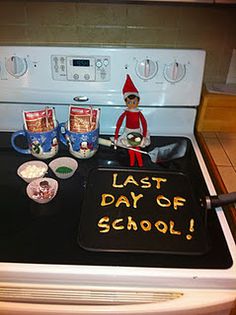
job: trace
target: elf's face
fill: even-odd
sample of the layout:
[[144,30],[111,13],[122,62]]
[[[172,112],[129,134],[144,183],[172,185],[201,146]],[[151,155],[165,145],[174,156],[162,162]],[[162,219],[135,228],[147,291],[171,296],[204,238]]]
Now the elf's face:
[[139,104],[139,98],[137,97],[135,97],[131,99],[128,97],[127,97],[125,101],[127,106],[130,110],[137,108]]

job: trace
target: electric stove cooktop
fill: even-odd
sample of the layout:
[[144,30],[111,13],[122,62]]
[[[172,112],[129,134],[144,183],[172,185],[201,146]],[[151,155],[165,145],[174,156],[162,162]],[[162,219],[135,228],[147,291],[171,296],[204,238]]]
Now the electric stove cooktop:
[[[0,156],[1,175],[0,180],[0,262],[7,262],[54,264],[120,266],[190,268],[209,269],[226,269],[232,265],[232,260],[215,210],[208,210],[204,213],[205,219],[207,249],[204,253],[196,255],[189,255],[185,253],[178,254],[172,253],[139,252],[127,251],[123,252],[105,251],[92,251],[82,248],[77,242],[81,216],[81,212],[90,171],[97,168],[114,169],[129,169],[128,150],[119,148],[115,151],[111,148],[101,146],[95,156],[88,160],[79,160],[79,167],[73,177],[67,180],[58,179],[59,185],[58,195],[49,203],[43,205],[35,203],[26,196],[26,183],[16,175],[16,171],[20,164],[29,160],[33,160],[33,156],[20,155],[11,148],[10,143],[11,133],[1,133]],[[185,157],[168,162],[156,164],[152,163],[148,156],[143,156],[144,164],[142,171],[146,170],[156,172],[180,173],[188,174],[196,199],[209,194],[207,187],[202,174],[190,140],[186,138],[187,142],[187,151]],[[180,137],[166,137],[153,137],[149,150],[157,146],[161,146],[175,142]],[[58,156],[69,156],[66,147],[61,147]],[[56,178],[49,170],[48,176]],[[139,168],[133,167],[132,172]],[[91,232],[88,224],[88,234]],[[95,182],[95,186],[100,184]]]

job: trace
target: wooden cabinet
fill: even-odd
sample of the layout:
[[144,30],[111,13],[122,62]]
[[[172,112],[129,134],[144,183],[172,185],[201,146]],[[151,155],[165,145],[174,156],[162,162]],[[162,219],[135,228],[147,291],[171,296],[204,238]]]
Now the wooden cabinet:
[[196,126],[196,130],[200,132],[202,131],[207,132],[236,132],[236,96],[230,95],[226,95],[214,93],[209,93],[204,87],[202,95],[200,106],[199,105]]
[[219,4],[217,3],[222,4],[235,4],[236,2],[236,0],[214,0],[214,3]]

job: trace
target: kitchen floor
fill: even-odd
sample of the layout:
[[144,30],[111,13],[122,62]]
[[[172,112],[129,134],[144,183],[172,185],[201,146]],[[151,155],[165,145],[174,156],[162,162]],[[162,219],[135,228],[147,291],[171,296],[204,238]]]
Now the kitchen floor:
[[203,132],[203,136],[210,152],[220,174],[226,188],[228,192],[236,191],[236,133],[214,132]]

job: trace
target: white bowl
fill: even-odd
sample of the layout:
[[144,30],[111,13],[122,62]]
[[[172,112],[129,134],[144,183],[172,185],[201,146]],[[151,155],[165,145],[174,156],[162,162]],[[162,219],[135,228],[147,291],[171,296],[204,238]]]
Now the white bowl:
[[43,204],[47,203],[53,199],[56,195],[58,190],[58,182],[54,179],[46,177],[44,178],[35,179],[27,185],[26,191],[28,196],[33,200],[38,203]]
[[72,177],[78,167],[78,164],[76,160],[72,158],[68,157],[60,157],[55,159],[49,163],[49,166],[53,172],[58,178],[62,179],[66,179]]
[[[47,164],[41,161],[36,160],[32,160],[24,163],[18,167],[17,172],[18,176],[22,178],[25,182],[29,183],[35,179],[44,177],[48,170],[48,168]],[[35,173],[35,177],[34,175]]]

